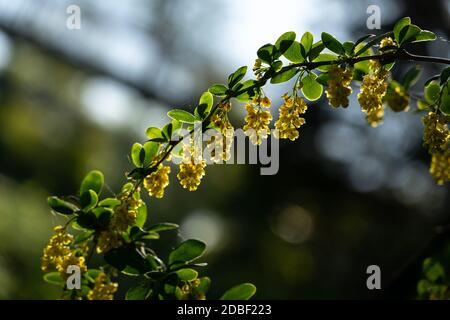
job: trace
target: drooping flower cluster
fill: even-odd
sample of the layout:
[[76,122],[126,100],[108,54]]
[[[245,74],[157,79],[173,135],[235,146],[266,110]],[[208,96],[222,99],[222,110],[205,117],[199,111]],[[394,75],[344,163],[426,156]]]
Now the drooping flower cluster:
[[60,273],[61,277],[65,279],[68,275],[66,271],[69,265],[74,265],[79,267],[81,272],[86,272],[87,269],[84,256],[80,255],[83,251],[82,249],[77,251],[71,248],[73,244],[74,238],[72,235],[68,234],[63,226],[56,226],[54,229],[55,234],[51,237],[48,245],[44,248],[43,255],[41,259],[41,267],[42,271],[47,272],[52,271],[50,270],[55,269]]
[[307,107],[306,103],[304,99],[299,97],[292,97],[285,94],[283,97],[284,101],[283,105],[279,109],[279,119],[276,121],[275,126],[276,130],[274,134],[279,138],[284,139],[289,139],[292,141],[296,140],[299,136],[298,128],[305,123],[305,119],[299,115],[306,113]]
[[162,164],[160,164],[157,169],[146,177],[145,178],[143,184],[144,184],[144,188],[148,191],[150,196],[153,196],[157,198],[162,198],[164,195],[164,190],[169,184],[169,174],[171,170],[169,166],[165,166]]
[[187,189],[190,191],[196,191],[201,182],[202,177],[206,174],[204,168],[206,167],[206,163],[203,159],[200,163],[193,163],[195,162],[187,163],[180,163],[180,170],[177,176],[183,188]]
[[386,96],[386,101],[390,108],[395,112],[397,112],[408,111],[409,107],[409,97],[405,90],[400,87],[401,86],[397,86],[392,90],[388,90],[388,92]]
[[430,173],[438,185],[441,185],[449,181],[450,181],[450,149],[445,150],[447,151],[433,153],[432,156],[430,168]]
[[116,206],[107,230],[101,231],[98,238],[96,250],[99,253],[105,252],[113,248],[119,247],[122,243],[122,237],[121,233],[125,231],[135,223],[139,208],[143,205],[143,201],[134,195],[139,194],[139,188],[136,189],[132,195],[130,190],[124,191],[116,198],[122,202],[117,206]]
[[245,118],[245,124],[243,128],[247,136],[249,136],[251,142],[255,145],[261,144],[263,139],[267,139],[267,138],[270,133],[269,124],[272,120],[272,116],[269,110],[265,110],[270,108],[271,102],[269,98],[264,96],[265,97],[258,97],[253,99],[251,103],[246,104],[245,109],[246,107],[247,114]]
[[363,77],[360,93],[358,95],[358,102],[360,103],[361,109],[366,114],[366,118],[369,124],[373,127],[378,126],[382,121],[384,114],[383,96],[385,96],[387,89],[387,80],[389,76],[389,72],[383,69],[383,66],[377,61],[370,60],[370,66],[371,72]]
[[422,120],[424,127],[423,142],[425,147],[427,147],[430,153],[441,152],[447,149],[448,145],[450,141],[450,132],[448,126],[447,121],[444,116],[435,112],[429,112],[428,115],[424,116]]
[[344,107],[348,107],[349,103],[348,96],[353,92],[350,86],[352,79],[352,75],[353,71],[351,68],[347,68],[339,66],[334,66],[330,68],[328,73],[330,77],[326,91],[326,95],[331,106],[336,108],[340,106]]
[[179,167],[179,172],[177,176],[182,187],[191,191],[196,191],[201,182],[201,180],[205,174],[206,161],[204,160],[202,155],[201,148],[191,141],[183,146],[184,151],[183,156],[183,160]]
[[95,279],[94,287],[88,292],[87,298],[90,300],[113,300],[114,294],[118,288],[118,284],[110,281],[105,273],[100,273]]
[[220,163],[223,161],[228,161],[231,156],[231,149],[233,141],[234,133],[234,129],[229,121],[226,113],[220,116],[217,114],[212,117],[211,121],[214,125],[216,129],[216,133],[215,131],[208,140],[206,150],[211,158],[212,162],[216,163]]

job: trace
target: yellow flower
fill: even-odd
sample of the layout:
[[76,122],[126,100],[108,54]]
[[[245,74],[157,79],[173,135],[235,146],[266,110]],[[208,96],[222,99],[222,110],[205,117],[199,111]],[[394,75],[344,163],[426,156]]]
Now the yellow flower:
[[441,185],[449,181],[450,181],[450,149],[445,150],[447,151],[433,153],[432,156],[430,168],[430,173],[438,185]]
[[48,245],[44,248],[43,253],[41,260],[41,267],[42,271],[47,272],[54,268],[59,269],[63,261],[65,256],[71,254],[70,244],[72,244],[74,239],[72,235],[66,233],[64,226],[57,226],[53,228],[55,233],[50,239]]
[[201,162],[197,163],[193,162],[189,163],[181,163],[180,165],[179,172],[177,176],[183,188],[187,189],[190,191],[196,191],[201,182],[202,177],[206,174],[204,168],[206,167],[206,163],[203,159]]
[[171,170],[169,166],[165,166],[161,164],[156,171],[153,172],[144,179],[144,185],[145,189],[149,192],[150,196],[153,196],[157,198],[162,198],[164,195],[164,190],[169,184],[169,174]]
[[262,143],[262,139],[266,139],[270,133],[269,124],[272,119],[272,116],[269,110],[263,110],[262,107],[269,108],[270,106],[270,99],[266,97],[259,97],[254,99],[251,103],[248,103],[245,107],[247,111],[247,114],[245,118],[245,124],[243,128],[247,136],[249,136],[250,140],[254,145],[258,145]]
[[212,117],[212,122],[215,126],[218,131],[219,131],[220,135],[212,135],[208,142],[206,151],[211,155],[211,160],[216,163],[229,160],[231,156],[231,149],[233,141],[234,133],[234,129],[228,119],[226,113],[221,116],[217,114]]
[[450,132],[448,127],[448,123],[444,116],[435,112],[429,112],[428,115],[424,116],[422,120],[424,127],[423,143],[426,148],[427,146],[430,153],[439,152],[447,149],[448,144],[450,140]]
[[350,86],[352,79],[352,69],[348,68],[344,68],[339,66],[332,66],[328,73],[330,77],[326,91],[326,95],[331,106],[336,108],[340,106],[344,107],[348,107],[349,103],[348,96],[353,92]]
[[391,37],[387,37],[383,39],[382,39],[380,43],[380,48],[395,46],[397,46],[397,44]]
[[96,250],[99,254],[103,252],[106,252],[112,249],[120,247],[122,244],[122,236],[116,231],[109,229],[108,230],[102,231],[100,233],[97,242]]
[[390,108],[395,112],[408,111],[409,107],[409,97],[407,93],[400,86],[396,86],[394,90],[388,91],[387,95],[386,96],[386,101]]
[[90,300],[113,300],[114,296],[115,291],[116,292],[118,288],[118,284],[116,283],[110,282],[108,278],[105,273],[101,273],[96,277],[93,289],[91,289],[88,293],[87,298]]
[[363,77],[360,93],[358,95],[358,100],[361,106],[362,111],[366,114],[366,118],[369,124],[373,127],[378,126],[382,121],[384,113],[384,108],[382,100],[386,93],[387,89],[387,85],[386,81],[389,75],[388,71],[384,70],[379,62],[371,60],[371,72]]
[[284,101],[283,105],[279,109],[279,118],[275,124],[276,131],[275,132],[275,137],[283,139],[289,139],[293,141],[297,139],[299,135],[298,128],[305,123],[305,119],[299,116],[305,113],[307,109],[306,102],[301,98],[297,97],[293,98],[287,95],[283,95]]

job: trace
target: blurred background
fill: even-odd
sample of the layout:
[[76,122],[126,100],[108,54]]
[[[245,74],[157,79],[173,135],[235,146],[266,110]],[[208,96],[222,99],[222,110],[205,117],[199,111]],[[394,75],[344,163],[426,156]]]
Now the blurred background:
[[[322,31],[330,32],[342,41],[357,38],[366,33],[388,31],[399,17],[411,16],[414,23],[446,39],[450,38],[450,0],[408,1],[265,0],[127,0],[14,0],[0,0],[0,299],[52,299],[58,297],[58,289],[44,282],[39,266],[41,253],[56,222],[46,204],[46,196],[74,194],[86,172],[95,168],[104,171],[109,189],[117,191],[125,180],[124,172],[132,167],[127,156],[133,142],[145,140],[145,128],[165,124],[168,108],[190,108],[209,84],[225,82],[226,76],[241,65],[253,65],[257,49],[287,31],[311,31],[318,40]],[[427,256],[449,252],[448,233],[436,233],[436,227],[450,224],[449,186],[436,186],[428,173],[429,157],[421,146],[422,127],[419,115],[387,112],[384,124],[375,129],[368,126],[353,94],[349,109],[331,110],[323,98],[310,106],[299,139],[293,143],[282,141],[280,145],[280,170],[276,176],[260,176],[257,165],[210,166],[198,192],[191,193],[182,189],[172,171],[171,183],[163,200],[149,199],[149,220],[174,222],[182,225],[180,234],[166,234],[157,245],[165,252],[181,238],[193,237],[206,241],[209,247],[205,260],[210,264],[205,271],[213,280],[210,297],[217,297],[230,286],[249,281],[258,286],[257,299],[414,298],[422,259]],[[450,42],[440,39],[434,42],[415,46],[415,53],[450,57]],[[372,264],[380,265],[382,274],[382,290],[370,291],[366,288],[366,267]],[[371,3],[381,6],[381,30],[366,30],[367,8]],[[66,29],[67,7],[72,3],[81,7],[81,30]],[[289,83],[266,89],[275,107],[281,104],[281,95],[289,89]],[[425,65],[422,80],[413,89],[419,93],[424,80],[440,71],[441,66]],[[242,126],[244,111],[243,105],[235,104],[231,114],[234,126]],[[397,64],[393,75],[402,77],[408,64]]]

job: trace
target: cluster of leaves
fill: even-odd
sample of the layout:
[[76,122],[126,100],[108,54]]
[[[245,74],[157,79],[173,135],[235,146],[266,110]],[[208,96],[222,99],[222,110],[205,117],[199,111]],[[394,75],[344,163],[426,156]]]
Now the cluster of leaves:
[[450,299],[450,293],[449,286],[450,284],[449,279],[441,262],[434,258],[428,258],[423,261],[422,267],[424,278],[418,281],[417,288],[418,298],[424,300],[446,300]]
[[[405,45],[417,42],[435,40],[435,35],[412,24],[410,18],[401,18],[392,31],[379,35],[367,35],[355,41],[340,42],[331,34],[323,32],[320,40],[316,41],[311,33],[305,32],[297,42],[295,32],[287,32],[280,36],[274,44],[266,44],[257,51],[257,59],[253,70],[257,79],[244,79],[247,72],[247,66],[240,67],[229,76],[226,84],[214,84],[202,95],[193,113],[180,109],[174,109],[168,112],[169,122],[161,128],[151,127],[146,130],[147,142],[133,144],[130,157],[134,167],[127,175],[128,181],[117,196],[100,200],[103,183],[103,175],[97,171],[90,172],[83,181],[78,196],[64,199],[51,197],[48,202],[53,211],[70,217],[68,224],[81,232],[74,243],[89,243],[96,247],[103,233],[111,229],[112,222],[131,198],[137,208],[132,209],[126,230],[119,230],[117,244],[102,254],[105,264],[101,269],[111,275],[117,270],[127,275],[142,277],[142,282],[128,291],[127,299],[170,299],[203,298],[210,284],[208,277],[199,277],[196,269],[203,266],[196,261],[205,251],[205,244],[197,240],[188,240],[182,243],[169,254],[168,261],[163,261],[151,248],[151,241],[158,239],[160,232],[177,229],[177,225],[168,223],[146,226],[147,210],[141,199],[140,190],[142,183],[151,193],[162,196],[164,187],[168,184],[168,170],[161,171],[164,162],[173,156],[178,158],[182,152],[179,143],[182,137],[192,136],[196,122],[201,122],[202,131],[212,128],[219,130],[231,126],[227,117],[233,99],[247,103],[252,113],[252,121],[258,122],[260,117],[271,120],[269,111],[261,112],[261,100],[267,108],[271,101],[263,93],[263,86],[269,81],[273,84],[283,83],[296,77],[291,101],[288,96],[285,101],[296,105],[295,118],[290,113],[290,105],[285,105],[284,123],[278,123],[278,127],[297,130],[302,121],[299,117],[306,109],[301,107],[297,99],[299,94],[309,101],[315,101],[323,95],[324,87],[330,99],[332,82],[336,93],[348,92],[345,97],[351,93],[350,87],[338,88],[343,85],[332,77],[337,67],[351,74],[350,81],[382,82],[380,87],[386,84],[387,89],[380,98],[395,111],[406,111],[409,104],[408,90],[416,83],[420,75],[420,68],[416,66],[409,70],[401,81],[390,80],[388,84],[384,83],[385,77],[374,78],[370,63],[376,61],[385,76],[397,61],[408,60],[450,64],[446,59],[412,55],[405,50]],[[450,69],[448,68],[425,83],[424,96],[419,99],[417,110],[439,113],[445,116],[450,115],[449,81]],[[179,179],[193,182],[187,189],[195,191],[204,173],[204,164],[180,167]],[[255,287],[250,284],[244,284],[231,289],[221,298],[248,299],[255,293]],[[400,110],[394,110],[389,101],[389,97],[400,92],[407,102]],[[88,268],[83,281],[92,282],[94,270]],[[77,295],[85,298],[82,292]]]

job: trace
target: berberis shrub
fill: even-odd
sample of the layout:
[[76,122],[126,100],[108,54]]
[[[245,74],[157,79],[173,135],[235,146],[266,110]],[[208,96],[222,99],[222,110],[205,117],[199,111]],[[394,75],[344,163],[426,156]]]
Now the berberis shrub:
[[[421,68],[415,65],[399,80],[393,80],[390,71],[398,61],[426,62],[446,65],[450,64],[448,59],[411,54],[404,46],[437,39],[435,34],[412,24],[409,18],[402,18],[395,25],[393,30],[380,35],[367,35],[355,41],[339,42],[333,35],[323,32],[319,41],[314,41],[312,33],[306,32],[297,41],[295,32],[286,32],[273,44],[266,44],[257,51],[257,58],[253,68],[255,79],[244,80],[248,67],[242,67],[230,75],[226,84],[214,84],[203,94],[193,113],[178,109],[168,111],[169,122],[162,128],[151,127],[146,130],[147,141],[133,144],[130,157],[134,167],[127,175],[127,180],[115,197],[101,198],[104,179],[102,172],[92,171],[85,177],[76,196],[47,198],[52,211],[68,217],[67,224],[56,226],[42,257],[42,269],[45,273],[44,279],[61,287],[63,299],[112,299],[119,286],[114,280],[119,273],[143,279],[140,284],[128,289],[126,299],[205,299],[211,281],[208,277],[199,275],[198,269],[205,265],[198,262],[207,245],[199,240],[190,239],[181,243],[169,253],[167,260],[163,261],[152,247],[152,242],[157,240],[162,232],[177,229],[178,225],[171,223],[147,224],[147,206],[141,199],[141,192],[147,191],[151,197],[162,198],[170,179],[171,167],[166,163],[173,157],[180,158],[177,177],[183,188],[195,192],[206,173],[206,161],[193,143],[194,122],[201,122],[201,130],[213,129],[221,134],[205,142],[215,161],[229,160],[234,129],[228,117],[234,99],[245,103],[246,112],[244,130],[253,144],[259,144],[271,134],[280,139],[295,140],[299,138],[299,128],[306,123],[307,101],[319,100],[324,90],[331,108],[348,108],[355,81],[361,84],[357,98],[368,124],[374,127],[382,125],[386,106],[397,112],[413,111],[421,114],[424,127],[423,142],[431,157],[430,173],[438,185],[450,181],[450,134],[448,126],[450,115],[450,67],[425,82],[423,94],[413,106],[409,90],[421,75]],[[277,84],[294,78],[292,90],[284,95],[274,132],[270,128],[273,117],[270,111],[271,101],[262,88],[268,83]],[[252,284],[246,283],[232,288],[223,294],[222,299],[249,299],[257,290]],[[69,266],[78,266],[81,273],[81,289],[69,291],[66,281],[70,275],[67,271]],[[102,255],[103,264],[95,267],[90,265],[92,254]],[[192,138],[181,147],[180,133],[184,130],[183,138]]]

